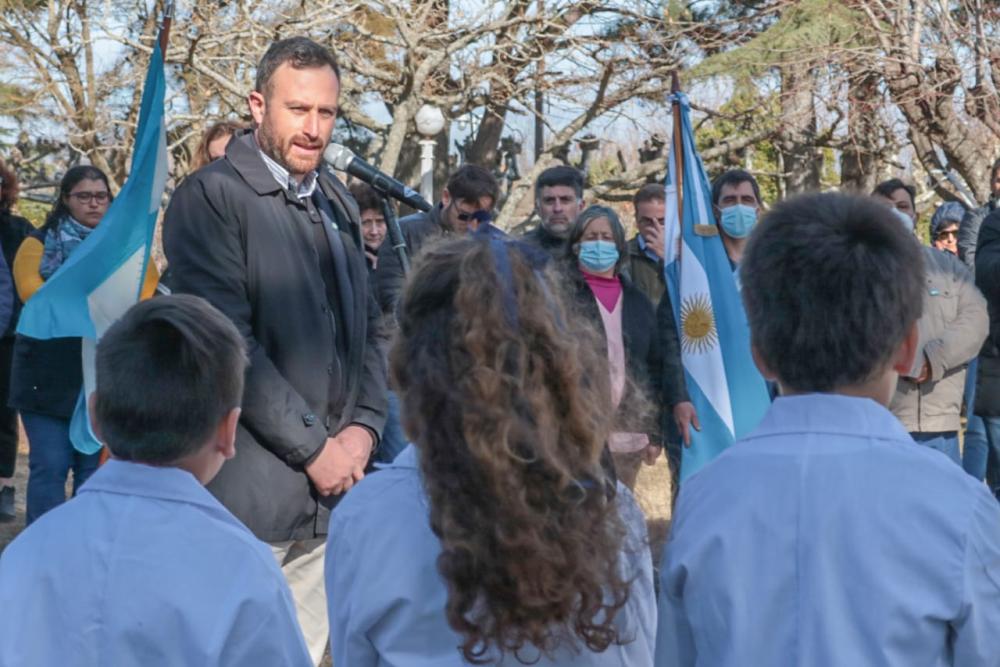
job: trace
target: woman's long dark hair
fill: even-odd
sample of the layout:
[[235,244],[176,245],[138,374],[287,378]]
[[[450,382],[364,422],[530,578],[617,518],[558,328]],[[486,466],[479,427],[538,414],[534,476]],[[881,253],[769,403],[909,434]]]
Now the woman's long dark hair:
[[391,371],[401,396],[403,427],[420,452],[420,467],[430,506],[430,522],[443,547],[437,566],[449,590],[446,613],[450,626],[462,636],[462,654],[469,662],[486,662],[533,647],[549,655],[566,640],[599,652],[620,640],[613,620],[628,598],[628,582],[623,580],[618,568],[624,529],[600,461],[611,423],[607,385],[592,379],[608,377],[607,362],[592,330],[562,305],[556,281],[534,268],[519,248],[496,241],[461,239],[426,248],[415,266],[399,310],[400,329],[391,353]]
[[69,169],[63,177],[60,183],[58,197],[55,203],[46,218],[43,229],[47,231],[53,228],[66,216],[70,215],[69,210],[65,202],[66,198],[75,186],[82,180],[98,180],[103,181],[109,192],[110,198],[111,189],[107,176],[99,168],[89,165],[78,165]]

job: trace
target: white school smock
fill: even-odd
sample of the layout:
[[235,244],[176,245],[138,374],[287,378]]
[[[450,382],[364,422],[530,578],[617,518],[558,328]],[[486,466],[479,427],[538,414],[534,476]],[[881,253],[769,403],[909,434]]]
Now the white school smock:
[[0,666],[84,665],[157,667],[178,665],[231,666],[311,665],[288,588],[270,550],[213,497],[190,473],[176,468],[151,466],[111,460],[95,472],[73,499],[40,517],[6,548],[0,558]]
[[661,570],[657,665],[731,667],[742,666],[993,667],[1000,665],[1000,506],[984,486],[936,450],[914,443],[899,421],[885,408],[870,399],[814,394],[777,398],[758,429],[687,480],[682,487]]
[[[451,629],[445,617],[447,590],[435,564],[442,548],[430,527],[427,502],[418,470],[417,451],[411,444],[389,465],[363,479],[332,512],[326,555],[326,588],[329,611],[333,664],[354,667],[464,667],[460,636]],[[647,667],[652,665],[656,616],[651,560],[643,515],[629,491],[619,483],[617,501],[629,533],[621,562],[624,575],[633,580],[627,604],[615,618],[623,636],[635,639],[621,647],[613,644],[602,653],[562,648],[553,661],[543,658],[534,664],[540,667]],[[529,661],[539,656],[529,646],[522,654]],[[507,656],[499,665],[521,665],[511,656]]]

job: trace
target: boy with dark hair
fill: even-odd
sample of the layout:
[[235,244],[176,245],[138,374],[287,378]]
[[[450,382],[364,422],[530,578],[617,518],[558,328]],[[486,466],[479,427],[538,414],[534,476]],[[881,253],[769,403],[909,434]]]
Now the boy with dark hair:
[[544,251],[554,258],[561,258],[565,253],[566,239],[572,226],[583,207],[584,176],[580,170],[567,165],[559,165],[543,170],[536,181],[534,190],[535,196],[535,210],[539,217],[539,225],[525,234],[521,240]]
[[0,608],[8,611],[0,625],[0,665],[192,665],[311,665],[286,583],[269,549],[203,488],[233,454],[247,359],[243,340],[231,321],[199,297],[175,294],[137,304],[107,331],[97,347],[97,388],[89,403],[94,430],[110,450],[113,458],[98,470],[73,500],[49,512],[24,531],[5,551],[0,562]]
[[816,194],[793,198],[774,207],[749,241],[741,267],[742,289],[756,362],[766,377],[778,381],[782,392],[757,430],[684,482],[662,564],[657,665],[759,665],[995,665],[1000,646],[1000,507],[984,487],[936,452],[917,446],[887,408],[899,373],[908,371],[916,354],[924,278],[920,246],[885,207],[870,199],[838,194]]
[[[499,198],[499,185],[493,173],[478,165],[466,164],[451,174],[441,196],[441,201],[429,212],[419,212],[400,219],[399,224],[411,262],[430,239],[443,235],[473,233],[479,233],[495,238],[503,238],[507,235],[492,224],[494,210]],[[403,270],[396,252],[390,243],[383,243],[379,251],[376,272],[377,293],[380,307],[384,313],[393,313],[400,297],[404,280]]]

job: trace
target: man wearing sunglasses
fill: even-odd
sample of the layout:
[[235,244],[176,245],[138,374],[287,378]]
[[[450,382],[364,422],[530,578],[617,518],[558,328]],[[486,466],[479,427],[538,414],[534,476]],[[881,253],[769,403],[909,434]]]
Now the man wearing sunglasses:
[[[495,237],[506,237],[505,233],[493,225],[494,211],[499,195],[499,185],[493,174],[488,170],[477,165],[466,164],[461,167],[450,176],[441,196],[441,200],[429,213],[420,212],[402,218],[399,222],[411,261],[415,259],[424,244],[440,235],[477,233]],[[381,309],[386,313],[394,312],[402,290],[404,275],[397,255],[391,243],[383,243],[379,249],[376,276],[377,291]]]

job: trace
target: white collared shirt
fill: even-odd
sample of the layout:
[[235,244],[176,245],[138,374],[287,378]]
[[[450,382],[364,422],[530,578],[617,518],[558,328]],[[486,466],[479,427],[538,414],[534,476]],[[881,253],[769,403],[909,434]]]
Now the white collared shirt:
[[263,150],[258,149],[261,157],[268,169],[282,188],[290,190],[300,199],[311,197],[316,188],[319,173],[315,170],[309,172],[303,176],[301,182],[297,182],[290,174],[286,168],[266,154]]

